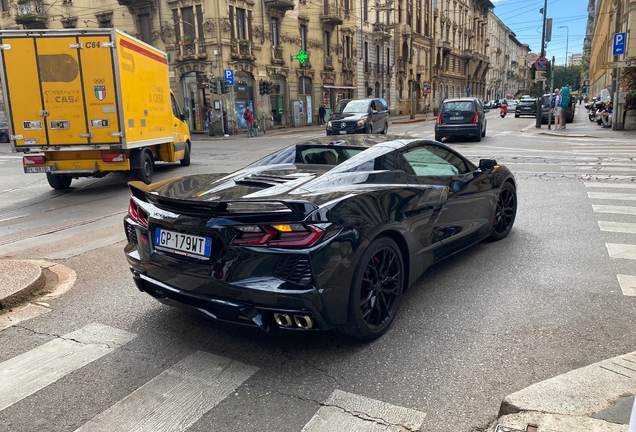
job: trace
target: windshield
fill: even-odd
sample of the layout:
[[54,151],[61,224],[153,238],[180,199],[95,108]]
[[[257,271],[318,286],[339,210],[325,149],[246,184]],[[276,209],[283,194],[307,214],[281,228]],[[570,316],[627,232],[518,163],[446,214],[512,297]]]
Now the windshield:
[[343,101],[339,102],[334,111],[334,113],[338,114],[343,113],[369,113],[369,100],[351,100],[349,101]]

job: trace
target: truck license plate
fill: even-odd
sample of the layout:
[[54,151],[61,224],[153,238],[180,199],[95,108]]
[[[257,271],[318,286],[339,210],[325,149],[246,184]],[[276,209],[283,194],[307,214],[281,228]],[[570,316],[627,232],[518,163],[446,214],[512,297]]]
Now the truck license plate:
[[27,173],[45,173],[52,172],[53,168],[52,166],[36,166],[32,167],[24,167],[24,172]]
[[205,257],[209,257],[211,253],[211,246],[212,242],[210,238],[181,233],[157,228],[155,231],[154,244],[157,249],[163,250],[184,256]]

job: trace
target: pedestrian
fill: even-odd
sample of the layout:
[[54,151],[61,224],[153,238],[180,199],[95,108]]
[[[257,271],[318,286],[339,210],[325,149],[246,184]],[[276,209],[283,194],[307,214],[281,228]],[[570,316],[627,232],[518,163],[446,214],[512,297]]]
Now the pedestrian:
[[319,117],[319,125],[323,125],[325,124],[325,120],[326,110],[324,106],[322,105],[321,104],[318,111]]
[[213,123],[215,119],[215,115],[214,114],[213,109],[210,105],[205,113],[204,121],[205,119],[205,121],[208,126],[208,132],[209,136],[214,136]]
[[227,137],[229,137],[227,112],[226,111],[224,108],[222,111],[222,120],[224,136]]
[[252,137],[253,135],[253,123],[254,121],[252,113],[248,106],[246,108],[243,114],[243,118],[244,118],[247,124],[247,137]]
[[613,106],[612,102],[608,102],[605,109],[598,115],[601,117],[603,123],[602,127],[605,128],[612,128],[613,112]]
[[561,105],[560,107],[561,99],[560,91],[557,87],[554,91],[553,104],[551,101],[551,109],[554,117],[555,123],[555,131],[560,130],[562,125],[561,122]]
[[566,113],[567,109],[570,105],[571,99],[570,91],[568,86],[564,86],[561,90],[561,99],[560,103],[561,111],[561,128],[562,130],[566,129]]

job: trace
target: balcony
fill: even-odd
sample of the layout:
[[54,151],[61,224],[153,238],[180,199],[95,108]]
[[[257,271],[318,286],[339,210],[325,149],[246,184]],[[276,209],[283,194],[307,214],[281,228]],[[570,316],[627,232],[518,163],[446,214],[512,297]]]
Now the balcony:
[[327,70],[332,70],[334,69],[333,64],[333,57],[331,56],[325,56],[324,61],[324,69]]
[[17,14],[16,12],[15,23],[24,25],[27,28],[45,28],[47,20],[44,4],[39,1],[33,0],[21,4],[17,4]]
[[279,65],[285,64],[283,53],[283,47],[281,46],[275,46],[272,48],[272,52],[271,63],[274,64],[281,64]]
[[180,45],[178,47],[179,53],[177,61],[181,61],[199,59],[203,59],[207,58],[207,53],[205,49],[205,43],[201,40],[197,41],[187,40],[182,40]]
[[245,40],[233,40],[231,47],[231,58],[235,59],[253,61],[251,60],[256,60],[252,53],[251,41]]
[[343,71],[352,72],[353,70],[353,63],[352,59],[348,58],[343,58],[342,61],[343,67],[342,65]]
[[416,68],[416,72],[419,73],[424,73],[427,69],[428,71],[428,67],[424,65],[417,65]]
[[295,9],[294,0],[264,0],[265,7],[274,10],[279,11],[284,13],[291,10]]
[[405,61],[402,59],[398,59],[397,64],[398,68],[398,72],[400,73],[404,73],[405,71]]
[[442,47],[443,51],[450,52],[452,49],[451,42],[447,41],[443,41],[442,43]]
[[118,4],[125,6],[130,10],[138,10],[142,8],[151,6],[155,3],[151,0],[117,0]]
[[343,24],[343,20],[341,12],[335,0],[325,0],[320,16],[320,20],[323,25],[334,26]]

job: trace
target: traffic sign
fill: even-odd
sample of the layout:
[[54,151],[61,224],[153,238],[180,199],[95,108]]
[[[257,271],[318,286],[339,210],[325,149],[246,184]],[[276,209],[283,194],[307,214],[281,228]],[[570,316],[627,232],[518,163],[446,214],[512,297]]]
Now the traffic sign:
[[234,86],[234,71],[232,70],[224,70],[224,78],[227,86]]
[[621,32],[623,33],[615,33],[613,36],[613,51],[612,51],[614,56],[621,55],[625,53],[626,32]]
[[610,62],[604,63],[602,64],[602,68],[606,69],[619,68],[636,67],[636,61],[618,61],[616,62]]
[[540,57],[535,61],[534,66],[537,71],[546,71],[548,68],[549,62],[547,58],[543,57]]
[[535,80],[538,81],[546,81],[547,78],[546,73],[545,71],[537,71],[535,75]]

